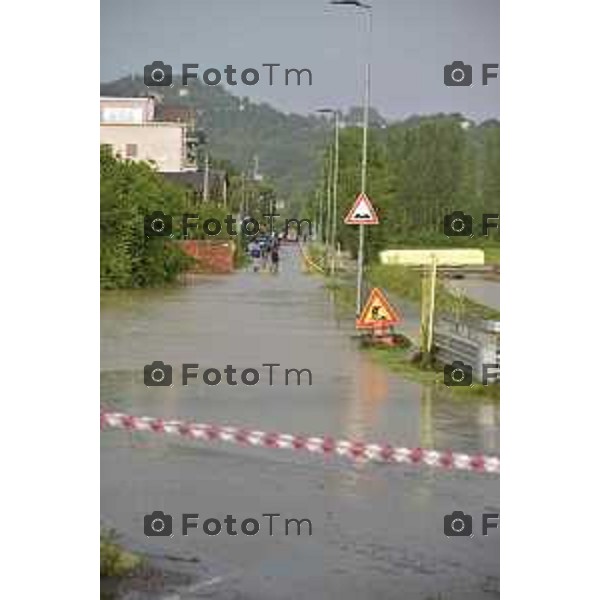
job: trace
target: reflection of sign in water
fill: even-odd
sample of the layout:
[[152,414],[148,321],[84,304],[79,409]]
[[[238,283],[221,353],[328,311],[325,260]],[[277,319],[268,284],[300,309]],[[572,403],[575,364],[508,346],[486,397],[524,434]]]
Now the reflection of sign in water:
[[357,197],[352,207],[344,219],[345,224],[354,225],[375,225],[380,223],[376,212],[370,200],[366,194],[360,193]]
[[381,290],[375,287],[371,292],[369,297],[356,324],[356,328],[374,328],[383,326],[388,327],[399,324],[401,320],[399,315],[391,305]]

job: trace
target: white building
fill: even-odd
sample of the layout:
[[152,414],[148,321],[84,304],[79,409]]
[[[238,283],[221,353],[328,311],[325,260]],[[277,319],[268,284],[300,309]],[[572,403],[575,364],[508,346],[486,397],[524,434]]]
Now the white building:
[[194,165],[187,158],[187,127],[184,123],[155,121],[155,101],[152,97],[134,98],[100,97],[100,143],[111,147],[114,155],[125,159],[147,161],[154,165],[159,172],[176,172],[196,169]]

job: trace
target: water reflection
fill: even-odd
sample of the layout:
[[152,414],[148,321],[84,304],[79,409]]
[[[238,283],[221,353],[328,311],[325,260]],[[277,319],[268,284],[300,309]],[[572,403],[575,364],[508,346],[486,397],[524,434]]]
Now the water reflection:
[[357,352],[354,359],[354,382],[350,389],[347,408],[344,418],[344,435],[347,439],[358,440],[367,440],[370,433],[377,430],[381,416],[381,407],[389,400],[389,376],[381,366],[366,358]]
[[[438,523],[451,507],[473,512],[498,504],[498,480],[475,475],[451,473],[393,465],[350,465],[332,458],[225,444],[211,446],[164,437],[118,431],[102,434],[102,518],[122,533],[128,545],[153,555],[192,556],[240,571],[245,578],[238,597],[308,597],[327,597],[332,589],[337,597],[396,597],[400,585],[405,598],[424,600],[423,572],[436,574],[428,580],[432,598],[460,584],[462,590],[451,597],[478,598],[484,578],[498,576],[497,539],[476,540],[468,546],[448,545]],[[294,251],[283,251],[281,276],[263,277],[243,272],[220,278],[194,277],[184,288],[103,294],[101,400],[106,407],[131,413],[255,427],[263,430],[318,435],[469,452],[497,452],[499,441],[499,406],[478,401],[457,401],[442,387],[421,386],[390,372],[357,348],[353,318],[339,314],[323,291],[321,278],[300,275]],[[266,537],[245,543],[222,536],[208,543],[200,536],[148,540],[140,525],[143,513],[160,508],[176,514],[200,508],[208,516],[228,514],[255,515],[268,511],[312,518],[316,533],[309,542]],[[196,385],[146,389],[143,380],[143,366],[156,360],[180,366],[183,361],[221,368],[228,364],[243,368],[276,361],[287,367],[311,368],[315,383],[311,387]],[[298,581],[296,588],[273,576],[273,594],[247,592],[253,584],[264,581],[257,565],[270,556],[282,557]],[[300,548],[324,560],[302,562],[293,558]],[[366,586],[357,594],[357,584]]]

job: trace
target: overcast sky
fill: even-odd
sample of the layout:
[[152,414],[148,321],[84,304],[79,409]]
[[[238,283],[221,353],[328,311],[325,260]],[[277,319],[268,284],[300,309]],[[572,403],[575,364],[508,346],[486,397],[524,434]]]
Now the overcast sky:
[[[200,63],[200,72],[209,68],[223,69],[229,64],[236,68],[238,81],[242,70],[251,67],[260,70],[260,82],[254,86],[239,85],[227,88],[234,93],[267,102],[284,111],[305,114],[323,105],[345,107],[361,104],[363,65],[366,47],[366,19],[353,7],[329,5],[327,0],[101,0],[101,78],[105,81],[134,73],[142,74],[144,65],[159,59],[173,66],[173,73],[181,72],[182,62]],[[478,121],[499,116],[499,80],[491,80],[488,86],[481,86],[481,63],[499,63],[499,0],[367,0],[373,7],[373,32],[370,52],[372,63],[372,103],[386,118],[397,119],[416,114],[443,112],[460,112]],[[313,73],[312,86],[284,85],[284,74],[269,87],[268,72],[262,63],[281,63],[282,68],[309,68]],[[459,59],[473,65],[473,85],[469,87],[445,87],[443,80],[443,65]]]

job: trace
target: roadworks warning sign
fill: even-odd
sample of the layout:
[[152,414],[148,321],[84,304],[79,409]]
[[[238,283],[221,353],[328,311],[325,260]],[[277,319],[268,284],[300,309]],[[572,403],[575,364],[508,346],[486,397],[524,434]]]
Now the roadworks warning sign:
[[384,327],[388,327],[400,324],[401,321],[400,316],[387,299],[383,293],[379,288],[373,288],[356,324],[357,329],[363,329]]

